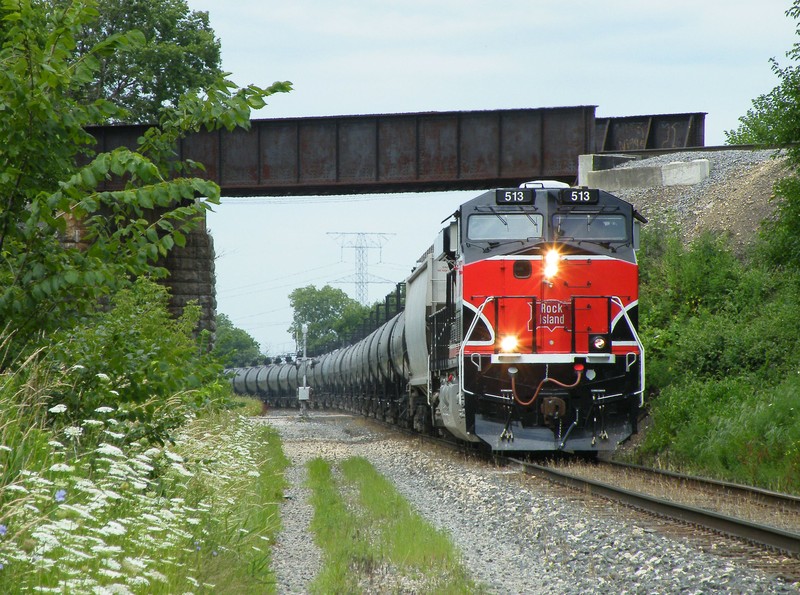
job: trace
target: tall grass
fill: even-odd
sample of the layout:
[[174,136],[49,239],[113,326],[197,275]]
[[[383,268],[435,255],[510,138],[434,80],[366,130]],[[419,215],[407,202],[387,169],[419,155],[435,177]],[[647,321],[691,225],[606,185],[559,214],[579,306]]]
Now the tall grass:
[[[222,412],[189,421],[169,445],[154,446],[143,439],[128,442],[128,421],[119,421],[114,403],[97,407],[89,418],[62,424],[57,419],[68,414],[66,404],[52,404],[49,395],[54,383],[61,382],[33,359],[0,377],[0,465],[3,473],[0,488],[0,593],[54,592],[147,593],[204,592],[274,592],[274,580],[269,568],[271,544],[279,527],[278,508],[284,485],[283,470],[287,464],[275,432],[241,415]],[[56,421],[44,423],[48,415]]]
[[335,471],[328,462],[320,458],[309,461],[309,485],[312,491],[311,501],[315,510],[312,527],[325,554],[324,568],[312,585],[314,593],[359,593],[367,587],[378,588],[383,592],[445,593],[474,593],[482,591],[470,579],[460,561],[458,553],[446,535],[423,520],[385,477],[381,476],[364,458],[357,457],[346,460]]

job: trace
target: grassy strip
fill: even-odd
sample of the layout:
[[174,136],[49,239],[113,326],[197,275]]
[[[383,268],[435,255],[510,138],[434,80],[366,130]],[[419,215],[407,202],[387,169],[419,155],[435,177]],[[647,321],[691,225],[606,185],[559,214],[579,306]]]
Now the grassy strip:
[[[274,592],[274,580],[269,568],[270,546],[279,527],[278,506],[284,485],[283,470],[288,463],[282,453],[276,432],[240,415],[222,413],[189,422],[172,447],[155,448],[137,444],[114,446],[113,419],[105,409],[97,421],[107,428],[107,441],[85,454],[67,456],[68,448],[54,438],[47,442],[48,455],[29,459],[15,480],[2,486],[0,504],[0,593],[53,592],[173,593],[178,592]],[[0,453],[7,456],[26,449],[27,440],[15,443],[13,451],[0,449]],[[13,419],[3,419],[4,437],[11,438]],[[42,441],[34,440],[40,450]]]
[[308,462],[308,485],[312,491],[311,502],[315,511],[311,526],[316,535],[317,542],[325,554],[325,566],[310,588],[313,593],[357,593],[357,572],[353,572],[354,567],[370,566],[374,563],[373,553],[360,531],[360,525],[355,516],[348,511],[333,478],[330,465],[327,461],[318,458]]
[[[457,552],[447,536],[424,521],[386,479],[377,472],[363,457],[345,460],[340,466],[344,481],[340,484],[335,480],[329,463],[319,458],[309,462],[309,482],[315,514],[312,527],[325,554],[325,567],[311,588],[316,593],[362,592],[364,586],[379,584],[381,591],[389,592],[446,593],[475,593],[481,591],[469,578],[461,563]],[[357,491],[357,497],[349,498],[346,494],[351,487]]]

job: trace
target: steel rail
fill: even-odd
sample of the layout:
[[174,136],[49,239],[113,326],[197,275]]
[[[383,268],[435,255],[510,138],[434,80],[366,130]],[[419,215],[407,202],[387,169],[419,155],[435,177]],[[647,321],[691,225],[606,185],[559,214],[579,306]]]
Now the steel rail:
[[693,484],[700,487],[708,485],[741,495],[760,499],[776,505],[800,508],[800,496],[778,492],[757,487],[697,476],[687,475],[667,470],[658,469],[627,463],[615,461],[600,461],[600,464],[649,473]]
[[611,499],[657,515],[710,529],[737,538],[763,545],[793,556],[800,556],[800,534],[795,533],[730,517],[717,513],[681,504],[620,488],[605,483],[577,477],[561,471],[516,459],[507,459],[515,464],[520,466],[524,472],[579,490]]

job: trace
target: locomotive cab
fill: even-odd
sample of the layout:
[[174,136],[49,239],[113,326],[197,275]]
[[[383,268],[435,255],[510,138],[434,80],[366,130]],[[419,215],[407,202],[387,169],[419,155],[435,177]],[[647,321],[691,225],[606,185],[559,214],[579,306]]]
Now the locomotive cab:
[[490,191],[462,205],[456,215],[458,247],[441,258],[448,263],[445,304],[430,317],[431,377],[438,424],[462,439],[483,441],[494,450],[517,451],[552,450],[581,451],[611,450],[634,432],[644,390],[644,351],[637,332],[638,274],[635,251],[638,243],[638,225],[645,220],[628,203],[604,191],[551,184]]

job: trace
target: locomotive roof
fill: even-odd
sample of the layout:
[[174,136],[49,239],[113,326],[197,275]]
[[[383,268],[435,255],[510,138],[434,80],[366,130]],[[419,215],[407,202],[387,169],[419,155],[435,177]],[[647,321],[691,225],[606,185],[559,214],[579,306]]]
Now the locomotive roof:
[[[631,209],[635,217],[642,222],[646,222],[645,218],[634,209],[632,204],[604,190],[598,189],[590,189],[586,187],[572,187],[564,185],[556,187],[550,186],[530,188],[535,194],[534,206],[542,205],[548,199],[556,200],[561,190],[590,190],[598,192],[599,200],[597,204],[584,206],[584,210],[595,210],[589,207],[612,207],[616,206],[624,210]],[[473,211],[474,207],[490,205],[501,209],[509,207],[513,210],[517,206],[513,204],[504,205],[496,204],[497,191],[515,191],[519,188],[509,188],[507,189],[496,189],[490,190],[462,204],[460,208],[461,212],[466,215]]]
[[[598,254],[612,254],[619,258],[635,261],[634,249],[635,237],[634,221],[647,222],[634,208],[632,204],[604,190],[568,186],[562,184],[557,186],[511,188],[491,190],[463,203],[454,216],[462,218],[462,230],[470,225],[468,221],[471,215],[495,215],[504,221],[507,215],[513,217],[515,213],[523,214],[535,225],[542,225],[540,233],[527,238],[515,237],[506,242],[499,238],[467,236],[469,232],[460,239],[467,262],[505,253],[519,254],[531,249],[539,249],[543,244],[555,242],[572,246],[575,250]],[[596,222],[596,216],[606,220],[608,225],[616,225],[619,230],[619,223],[611,223],[614,217],[625,217],[627,232],[621,237],[587,237],[562,231],[561,223],[568,224],[567,219],[575,215],[586,215]]]

